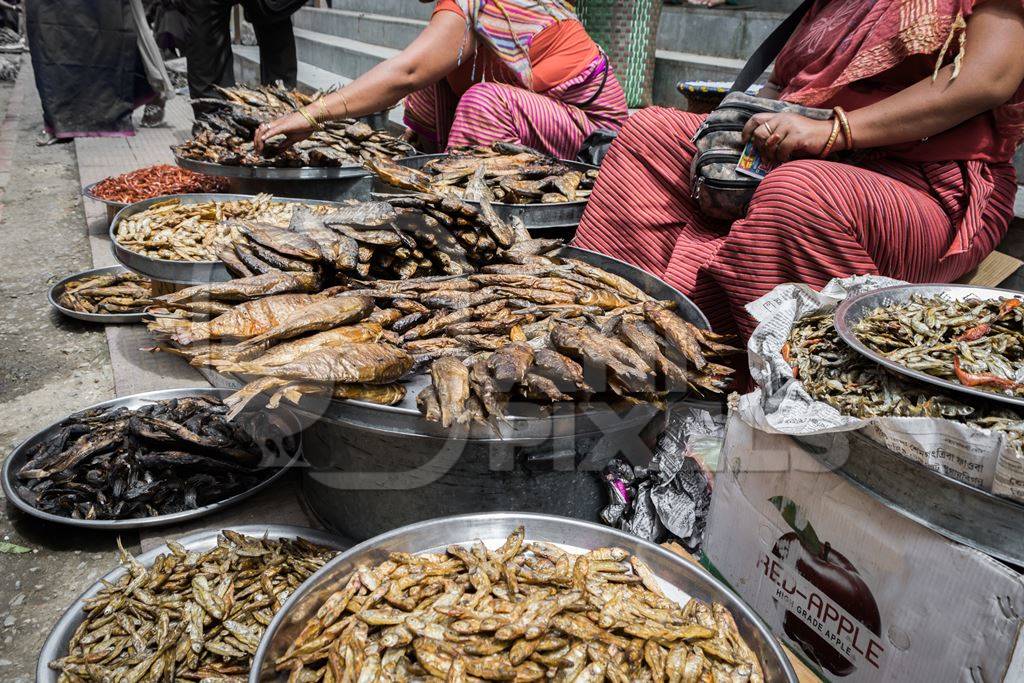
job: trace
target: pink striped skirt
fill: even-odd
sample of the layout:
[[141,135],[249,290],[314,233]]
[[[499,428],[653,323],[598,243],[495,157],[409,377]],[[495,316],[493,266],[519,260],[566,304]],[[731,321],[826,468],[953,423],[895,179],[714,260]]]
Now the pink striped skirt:
[[914,282],[949,282],[972,270],[998,245],[1010,222],[1016,185],[1012,165],[975,162],[914,163],[884,157],[855,165],[817,160],[799,160],[780,165],[760,184],[745,218],[730,225],[708,219],[699,212],[690,198],[689,169],[695,151],[691,138],[705,116],[654,107],[631,116],[608,155],[574,243],[615,256],[657,274],[695,301],[717,330],[749,336],[755,324],[743,307],[784,282],[801,282],[819,288],[833,278],[861,274],[879,274]]
[[406,125],[436,150],[475,145],[486,145],[499,141],[519,143],[560,158],[575,158],[583,141],[596,129],[619,130],[628,115],[625,96],[607,60],[601,55],[579,75],[543,93],[534,93],[514,84],[492,81],[474,84],[459,98],[445,80],[408,96],[404,103]]

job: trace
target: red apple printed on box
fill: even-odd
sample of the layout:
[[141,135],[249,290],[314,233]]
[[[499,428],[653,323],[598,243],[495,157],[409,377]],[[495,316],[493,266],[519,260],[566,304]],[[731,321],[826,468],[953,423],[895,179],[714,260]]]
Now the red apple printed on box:
[[801,650],[806,657],[822,669],[835,676],[847,676],[862,666],[878,669],[886,648],[880,639],[881,621],[878,608],[870,589],[852,563],[826,541],[821,540],[797,503],[782,496],[774,496],[770,500],[792,531],[779,538],[772,549],[772,557],[762,557],[765,576],[776,584],[775,603],[786,610],[782,625],[786,637]]

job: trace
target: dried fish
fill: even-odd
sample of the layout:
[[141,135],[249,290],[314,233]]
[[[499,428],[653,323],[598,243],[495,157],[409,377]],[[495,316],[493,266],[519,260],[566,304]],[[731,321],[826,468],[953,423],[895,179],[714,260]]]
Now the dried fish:
[[392,553],[384,563],[358,568],[303,625],[295,639],[274,664],[294,680],[489,680],[620,681],[681,680],[685,665],[688,681],[728,681],[765,682],[762,667],[725,607],[692,599],[682,606],[667,598],[652,571],[638,558],[619,548],[601,548],[577,555],[550,543],[529,543],[521,526],[499,547],[493,549],[478,541],[470,547],[450,545],[444,553],[426,554]]
[[60,672],[58,681],[104,683],[111,681],[237,681],[245,679],[264,630],[294,589],[335,556],[336,552],[302,539],[271,539],[246,536],[225,529],[211,550],[190,553],[172,540],[167,553],[159,555],[150,566],[144,566],[121,548],[121,562],[127,571],[84,602],[83,620],[69,641],[66,655],[49,663],[50,668]]
[[152,303],[151,284],[149,279],[134,272],[126,272],[89,276],[69,281],[59,296],[57,302],[60,306],[73,311],[98,314],[115,313],[134,313],[141,312]]
[[247,414],[234,423],[226,420],[227,407],[216,397],[196,396],[157,401],[134,410],[122,407],[81,412],[68,417],[55,432],[28,451],[26,463],[16,473],[19,495],[34,508],[57,515],[79,519],[124,519],[149,517],[197,508],[239,494],[267,478],[295,452],[296,444],[279,417],[271,413]]

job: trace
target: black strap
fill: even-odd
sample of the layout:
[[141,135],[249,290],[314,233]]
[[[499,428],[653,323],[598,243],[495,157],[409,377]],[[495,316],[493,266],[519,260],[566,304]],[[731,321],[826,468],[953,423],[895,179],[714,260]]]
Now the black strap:
[[799,23],[816,0],[804,0],[786,19],[781,22],[753,53],[737,76],[730,90],[744,92],[761,76],[779,54]]

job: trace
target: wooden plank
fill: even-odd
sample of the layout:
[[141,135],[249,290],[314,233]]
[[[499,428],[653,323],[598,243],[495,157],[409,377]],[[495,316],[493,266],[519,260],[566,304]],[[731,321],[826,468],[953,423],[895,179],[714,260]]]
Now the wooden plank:
[[[780,644],[791,663],[796,673],[800,683],[821,683],[822,680],[795,655],[786,644],[780,641]],[[699,563],[696,558],[677,543],[664,543],[662,547],[699,566]]]
[[1015,273],[1024,263],[1019,259],[998,251],[993,251],[977,268],[958,280],[959,283],[987,287],[997,287],[1005,280]]

